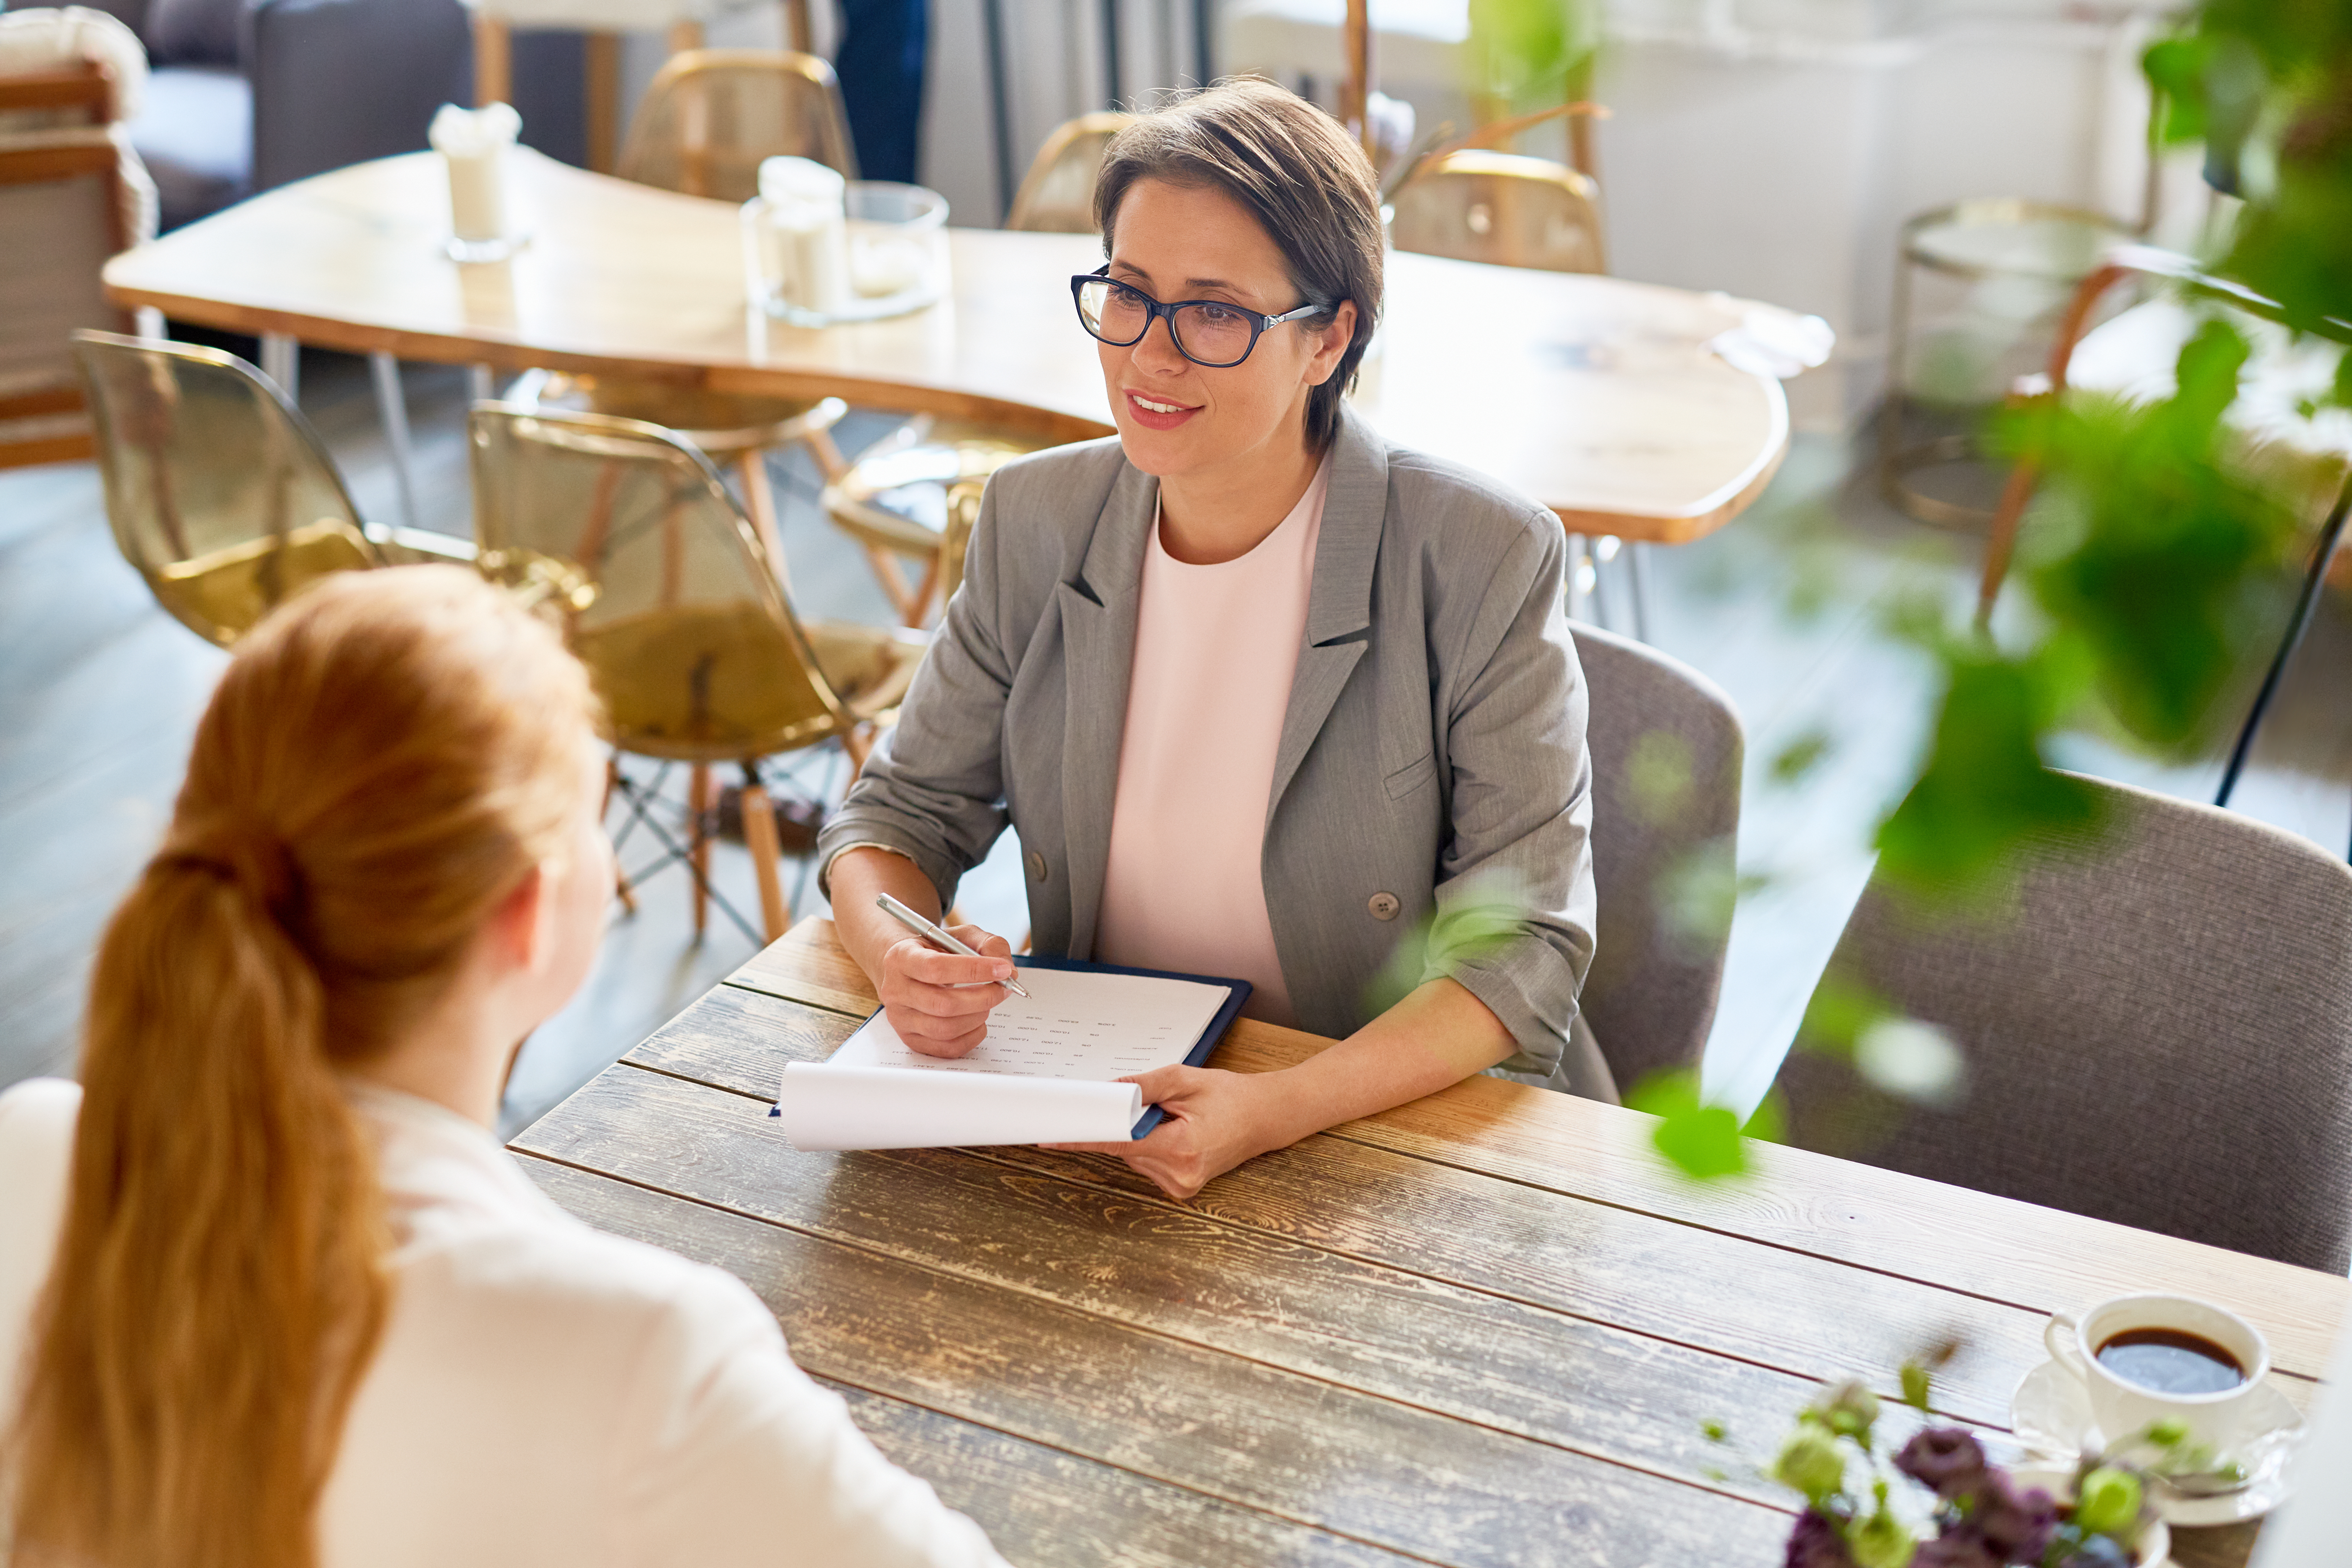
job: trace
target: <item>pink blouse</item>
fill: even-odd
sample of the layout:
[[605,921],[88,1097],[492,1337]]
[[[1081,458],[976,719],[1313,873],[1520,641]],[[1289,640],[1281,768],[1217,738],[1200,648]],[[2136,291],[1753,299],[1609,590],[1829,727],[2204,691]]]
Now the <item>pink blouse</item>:
[[1328,458],[1283,522],[1246,555],[1213,565],[1186,564],[1165,552],[1156,520],[1145,557],[1096,956],[1110,963],[1247,979],[1255,987],[1246,1016],[1286,1026],[1296,1021],[1275,946],[1262,879],[1261,854],[1276,758],[1307,616],[1328,471]]

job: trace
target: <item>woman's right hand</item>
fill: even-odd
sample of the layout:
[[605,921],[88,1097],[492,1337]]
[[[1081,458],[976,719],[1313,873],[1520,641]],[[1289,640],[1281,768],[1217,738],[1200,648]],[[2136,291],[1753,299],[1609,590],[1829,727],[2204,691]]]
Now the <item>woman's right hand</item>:
[[877,991],[891,1025],[909,1048],[922,1055],[951,1058],[965,1056],[986,1037],[988,1013],[1010,994],[1000,982],[1013,977],[1011,946],[1004,939],[969,924],[948,928],[950,934],[984,956],[976,958],[943,952],[911,935],[893,943],[884,953]]

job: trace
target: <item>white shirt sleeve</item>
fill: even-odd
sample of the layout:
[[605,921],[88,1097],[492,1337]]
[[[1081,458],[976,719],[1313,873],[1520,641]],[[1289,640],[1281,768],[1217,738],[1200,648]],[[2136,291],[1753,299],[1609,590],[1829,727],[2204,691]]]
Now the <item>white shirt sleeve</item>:
[[980,1527],[941,1503],[929,1485],[887,1461],[855,1426],[842,1399],[814,1384],[792,1362],[774,1318],[741,1282],[718,1269],[698,1268],[650,1321],[633,1370],[614,1448],[614,1498],[622,1524],[613,1561],[636,1568],[732,1568],[739,1564],[793,1564],[796,1568],[1005,1568]]

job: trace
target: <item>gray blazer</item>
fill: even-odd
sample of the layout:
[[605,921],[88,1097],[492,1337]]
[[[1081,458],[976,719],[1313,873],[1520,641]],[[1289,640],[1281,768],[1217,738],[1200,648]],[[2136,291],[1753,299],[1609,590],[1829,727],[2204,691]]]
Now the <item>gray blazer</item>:
[[[1335,444],[1301,648],[1279,742],[1263,851],[1265,893],[1281,968],[1302,1027],[1337,1037],[1370,1019],[1375,978],[1433,912],[1505,887],[1526,906],[1517,935],[1450,964],[1417,951],[1407,961],[1421,981],[1451,973],[1499,1017],[1520,1047],[1503,1068],[1571,1084],[1600,1060],[1583,1029],[1564,1074],[1561,1062],[1595,940],[1586,689],[1560,609],[1566,539],[1553,514],[1475,473],[1390,446],[1349,410]],[[1106,871],[1144,552],[1156,515],[1157,487],[1108,439],[1041,452],[1000,469],[986,490],[961,584],[891,731],[819,839],[820,865],[854,843],[882,844],[912,858],[946,903],[1010,820],[1022,840],[1035,950],[1091,957]]]

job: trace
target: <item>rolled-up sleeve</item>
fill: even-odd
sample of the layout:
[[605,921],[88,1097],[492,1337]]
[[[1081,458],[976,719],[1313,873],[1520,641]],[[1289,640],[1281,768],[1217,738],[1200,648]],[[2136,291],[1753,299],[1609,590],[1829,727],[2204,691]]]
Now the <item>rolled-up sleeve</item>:
[[985,857],[1006,824],[1003,772],[1003,716],[1013,670],[998,638],[998,484],[986,490],[967,557],[965,575],[898,712],[897,723],[877,745],[842,807],[831,816],[819,837],[820,888],[829,895],[832,859],[846,848],[866,844],[892,849],[913,860],[938,890],[942,908],[952,904],[960,878]]
[[[1450,694],[1446,722],[1452,776],[1452,833],[1434,892],[1439,921],[1423,979],[1450,976],[1472,992],[1507,1028],[1519,1048],[1501,1068],[1543,1075],[1559,1066],[1594,950],[1596,899],[1591,851],[1592,780],[1587,743],[1588,696],[1560,604],[1567,550],[1559,525],[1548,514],[1508,552],[1447,663],[1467,673]],[[1517,934],[1461,951],[1444,941],[1449,912],[1506,901],[1517,913]]]

